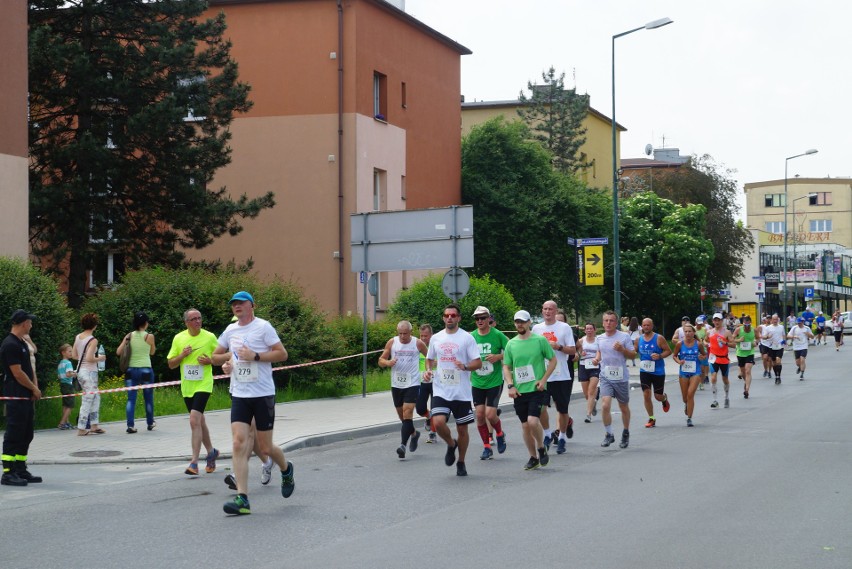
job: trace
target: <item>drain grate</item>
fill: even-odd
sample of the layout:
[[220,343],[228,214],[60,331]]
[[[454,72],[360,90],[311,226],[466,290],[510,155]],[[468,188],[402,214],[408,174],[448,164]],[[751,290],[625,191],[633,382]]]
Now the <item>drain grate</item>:
[[70,453],[70,456],[83,458],[88,457],[98,458],[105,457],[112,457],[119,456],[123,454],[121,451],[111,450],[91,450],[89,451],[81,451]]

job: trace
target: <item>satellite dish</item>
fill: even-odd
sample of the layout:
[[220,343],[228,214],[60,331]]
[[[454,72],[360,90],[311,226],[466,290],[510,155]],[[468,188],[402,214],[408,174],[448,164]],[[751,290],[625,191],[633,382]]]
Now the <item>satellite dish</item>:
[[653,148],[651,144],[646,144],[645,149],[644,147],[645,154],[649,156],[652,154]]

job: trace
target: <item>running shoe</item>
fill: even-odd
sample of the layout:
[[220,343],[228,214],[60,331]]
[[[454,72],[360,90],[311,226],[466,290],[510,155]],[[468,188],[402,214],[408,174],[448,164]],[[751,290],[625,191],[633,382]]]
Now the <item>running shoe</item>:
[[645,424],[645,428],[651,428],[655,427],[656,422],[655,418],[649,418],[648,422]]
[[291,496],[295,488],[294,475],[294,466],[292,462],[288,460],[288,471],[281,471],[281,492],[283,497],[287,498]]
[[274,463],[270,456],[262,465],[261,480],[261,485],[267,485],[271,480],[272,474],[272,470]]
[[538,460],[541,466],[545,466],[549,463],[549,459],[548,452],[546,447],[542,447],[538,449],[539,460]]
[[776,377],[775,381],[775,385],[779,385],[781,384],[781,380],[780,377]]
[[663,412],[668,413],[670,409],[670,404],[667,396],[666,396],[662,403]]
[[235,478],[233,474],[229,474],[224,478],[224,482],[231,490],[235,491],[237,490],[237,486]]
[[498,453],[501,454],[505,452],[507,448],[505,433],[497,436],[497,445]]
[[437,442],[437,437],[435,432],[430,432],[428,438],[426,442],[432,444],[438,443]]
[[480,457],[481,460],[488,460],[493,458],[493,450],[489,447],[484,447],[484,448]]
[[449,467],[455,463],[456,457],[455,452],[459,444],[454,440],[454,444],[452,447],[447,444],[447,450],[445,456],[445,465]]
[[719,406],[718,402],[714,400],[710,406],[713,409],[715,409],[719,407]]
[[574,423],[573,418],[569,417],[568,424],[565,433],[567,438],[569,439],[573,438],[574,433],[573,429],[573,425]]
[[540,467],[540,463],[538,459],[533,457],[531,457],[524,467],[525,470],[531,470],[536,469]]
[[400,459],[404,459],[405,457],[406,452],[406,448],[404,444],[402,444],[396,449],[397,454]]
[[206,464],[205,471],[208,473],[213,473],[216,469],[216,459],[220,456],[220,451],[214,447],[211,452],[207,454],[206,460]]
[[129,434],[133,434],[137,433],[137,429],[133,427],[129,427],[126,429],[126,433]]
[[543,440],[543,444],[545,449],[549,449],[551,444],[551,438],[549,435],[545,435]]
[[749,395],[749,394],[748,390],[744,390],[744,391],[743,395],[745,399],[748,399]]
[[743,376],[740,374],[738,374],[738,378],[739,380],[743,380]]
[[609,433],[607,433],[604,440],[601,444],[602,447],[608,447],[613,443],[615,442],[615,438],[613,434]]
[[699,383],[699,385],[698,389],[703,391],[704,389],[704,385],[703,383]]
[[800,375],[800,381],[803,380],[804,380],[804,372],[801,372]]
[[730,407],[730,403],[728,398],[727,397],[724,401],[724,408],[728,408]]
[[251,513],[250,509],[250,505],[247,497],[243,497],[242,495],[237,495],[233,500],[224,504],[223,509],[226,514],[233,515],[247,515]]
[[560,438],[557,443],[557,451],[556,451],[559,455],[563,454],[567,451],[566,446],[566,440]]
[[622,437],[620,442],[619,447],[623,449],[628,447],[629,443],[629,431],[625,429],[624,431],[623,429]]
[[692,427],[694,426],[693,422],[691,418],[687,418],[687,423],[686,421],[687,427]]
[[587,415],[584,421],[586,423],[590,423],[592,422],[591,415]]
[[456,464],[457,470],[457,476],[465,477],[467,476],[467,472],[465,464],[463,462],[459,462]]
[[157,425],[156,422],[150,423],[152,424],[147,425],[147,430],[150,431],[154,430],[155,429]]
[[409,447],[408,447],[410,452],[414,452],[417,451],[420,434],[418,431],[415,431],[409,441]]
[[194,462],[189,464],[187,468],[185,470],[185,474],[189,475],[196,476],[199,474],[198,468],[198,464]]

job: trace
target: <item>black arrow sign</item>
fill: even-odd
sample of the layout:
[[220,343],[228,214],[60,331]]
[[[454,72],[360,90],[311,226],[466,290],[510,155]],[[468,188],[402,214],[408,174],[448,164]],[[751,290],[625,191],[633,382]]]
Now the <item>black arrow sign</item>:
[[592,265],[597,265],[601,261],[601,257],[600,257],[595,253],[593,253],[592,256],[586,259],[587,261],[591,262]]

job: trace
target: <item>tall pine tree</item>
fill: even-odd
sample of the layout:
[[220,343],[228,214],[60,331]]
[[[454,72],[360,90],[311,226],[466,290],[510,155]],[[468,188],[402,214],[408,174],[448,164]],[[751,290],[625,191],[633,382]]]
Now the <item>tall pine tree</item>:
[[110,252],[128,268],[145,264],[175,265],[184,257],[179,248],[202,248],[226,232],[234,235],[241,231],[240,219],[253,217],[275,204],[271,192],[257,199],[232,198],[224,187],[209,188],[216,170],[230,162],[229,127],[235,113],[249,110],[248,85],[238,80],[236,63],[230,57],[230,43],[223,39],[224,15],[202,20],[205,0],[29,0],[30,174],[30,220],[32,252],[55,270],[68,271],[69,305],[79,306],[85,289],[87,269]]

